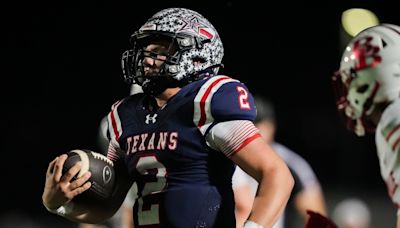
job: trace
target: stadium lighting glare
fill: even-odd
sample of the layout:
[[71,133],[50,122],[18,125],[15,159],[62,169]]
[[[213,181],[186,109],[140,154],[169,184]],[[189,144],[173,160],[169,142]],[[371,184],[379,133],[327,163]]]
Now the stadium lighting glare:
[[342,19],[342,25],[347,34],[353,37],[361,31],[369,27],[379,24],[379,20],[377,16],[371,11],[366,9],[358,8],[354,8],[344,11],[342,14],[341,21]]

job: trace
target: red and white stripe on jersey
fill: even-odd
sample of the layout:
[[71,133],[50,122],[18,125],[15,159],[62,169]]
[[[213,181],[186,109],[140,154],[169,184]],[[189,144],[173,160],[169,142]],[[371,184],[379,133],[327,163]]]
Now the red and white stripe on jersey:
[[119,143],[114,140],[116,139],[111,139],[109,145],[107,153],[107,158],[108,158],[114,162],[118,160],[120,157],[118,153],[121,149],[119,147]]
[[211,113],[211,101],[213,96],[221,86],[227,83],[236,81],[238,81],[227,76],[213,76],[201,87],[194,100],[194,114],[193,119],[194,123],[200,130],[204,134],[209,126],[214,120],[214,119]]
[[392,151],[400,151],[400,124],[396,124],[398,125],[392,125],[392,126],[387,132],[386,137],[385,135],[385,140],[388,142],[391,147]]
[[118,142],[120,135],[121,137],[122,131],[121,122],[119,117],[117,109],[118,107],[122,102],[122,100],[120,100],[112,105],[111,111],[108,115],[108,119],[109,129],[111,139],[115,139]]
[[258,130],[251,121],[247,120],[233,120],[219,123],[212,127],[212,128],[207,135],[206,138],[208,145],[214,149],[221,151],[228,157],[230,157],[256,138],[261,137]]

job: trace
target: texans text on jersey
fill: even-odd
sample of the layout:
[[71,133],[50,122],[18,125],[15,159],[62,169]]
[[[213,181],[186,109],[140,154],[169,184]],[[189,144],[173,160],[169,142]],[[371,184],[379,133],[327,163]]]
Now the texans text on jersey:
[[171,150],[175,150],[177,146],[178,138],[178,132],[159,132],[157,133],[145,133],[128,137],[127,140],[127,154],[129,154],[141,151],[160,150],[164,150],[166,149]]

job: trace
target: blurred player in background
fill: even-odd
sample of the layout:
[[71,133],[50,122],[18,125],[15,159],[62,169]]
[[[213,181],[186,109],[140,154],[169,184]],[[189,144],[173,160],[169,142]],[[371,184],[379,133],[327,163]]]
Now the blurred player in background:
[[[317,178],[310,165],[306,160],[296,153],[274,140],[275,136],[276,126],[275,110],[272,103],[266,99],[260,96],[255,96],[255,102],[257,110],[257,116],[255,120],[255,126],[259,129],[262,136],[283,159],[287,164],[295,180],[294,188],[288,205],[293,206],[295,210],[300,216],[305,224],[308,217],[306,210],[308,209],[325,215],[326,211],[324,195],[318,179]],[[233,177],[233,185],[235,196],[237,223],[237,227],[241,227],[248,216],[252,207],[254,197],[256,194],[258,184],[254,179],[237,167]],[[294,221],[293,217],[288,217],[286,212],[274,227],[275,228],[288,227],[288,221]]]
[[[400,98],[400,27],[392,24],[381,24],[366,29],[362,31],[349,42],[342,56],[339,70],[332,78],[335,89],[337,108],[346,121],[347,127],[359,136],[363,136],[367,133],[375,134],[375,141],[379,160],[381,175],[383,179],[386,183],[388,192],[394,204],[399,208],[400,202],[400,190],[398,187],[400,180]],[[397,227],[400,228],[400,210],[397,211]]]
[[236,164],[248,173],[260,183],[250,215],[245,223],[244,228],[261,227],[271,227],[283,212],[293,186],[293,178],[286,164],[261,137],[253,122],[256,116],[256,111],[252,95],[244,84],[232,78],[217,74],[222,64],[224,49],[218,33],[209,21],[197,12],[182,8],[168,8],[156,13],[136,32],[131,36],[132,48],[123,54],[123,69],[126,82],[142,85],[143,92],[124,98],[114,104],[108,118],[110,142],[107,156],[113,161],[117,180],[113,199],[106,205],[81,205],[70,202],[74,197],[90,187],[88,180],[90,172],[72,182],[72,178],[79,170],[79,165],[72,167],[65,175],[61,175],[61,168],[67,156],[63,155],[50,162],[46,176],[46,182],[43,194],[43,204],[50,211],[76,222],[93,223],[100,223],[111,217],[119,209],[134,181],[138,184],[138,195],[133,210],[135,227],[235,227],[234,198],[232,187],[232,177]]

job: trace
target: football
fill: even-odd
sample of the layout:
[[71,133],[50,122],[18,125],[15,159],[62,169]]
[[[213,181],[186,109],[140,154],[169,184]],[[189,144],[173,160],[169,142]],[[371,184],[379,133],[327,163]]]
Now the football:
[[73,179],[80,177],[88,171],[92,172],[91,173],[91,177],[87,180],[91,182],[91,187],[83,193],[75,197],[73,201],[76,202],[86,203],[99,202],[105,201],[110,198],[113,190],[115,179],[115,173],[112,161],[102,154],[90,150],[82,149],[77,149],[67,152],[68,157],[65,162],[62,170],[63,174],[69,170],[76,162],[81,161],[82,165],[80,170],[76,176]]

